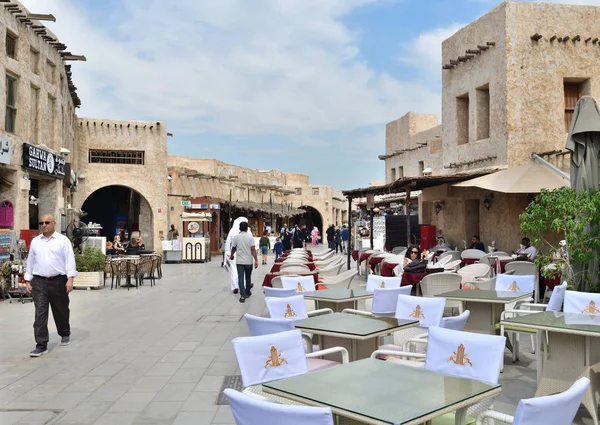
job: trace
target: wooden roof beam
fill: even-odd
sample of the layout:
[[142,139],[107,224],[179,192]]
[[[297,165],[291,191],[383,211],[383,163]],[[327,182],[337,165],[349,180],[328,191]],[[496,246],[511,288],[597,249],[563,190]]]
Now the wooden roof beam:
[[51,14],[34,14],[30,13],[26,16],[30,19],[42,21],[49,21],[56,22],[56,18]]

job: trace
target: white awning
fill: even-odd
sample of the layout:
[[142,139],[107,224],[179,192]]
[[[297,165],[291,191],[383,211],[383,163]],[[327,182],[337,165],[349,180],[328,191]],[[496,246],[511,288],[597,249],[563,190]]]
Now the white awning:
[[212,217],[210,213],[206,212],[191,213],[183,212],[181,216],[182,220],[186,221],[193,220],[206,220]]
[[504,170],[458,183],[453,185],[456,187],[476,187],[488,190],[505,193],[538,193],[543,189],[551,190],[566,186],[570,186],[570,182],[551,169],[537,162],[532,161],[525,165]]

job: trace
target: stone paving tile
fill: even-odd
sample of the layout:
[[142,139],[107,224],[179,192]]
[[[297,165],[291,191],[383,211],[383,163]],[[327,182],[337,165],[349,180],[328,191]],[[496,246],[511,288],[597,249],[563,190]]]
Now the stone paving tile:
[[160,391],[164,386],[171,378],[168,376],[144,376],[139,380],[131,387],[130,392],[152,392],[156,393]]
[[21,418],[15,425],[45,425],[56,416],[56,413],[51,411],[34,411],[32,412],[26,412],[26,415]]
[[224,405],[223,406],[219,406],[216,413],[212,423],[215,424],[235,424],[235,421],[229,405]]
[[93,425],[132,425],[135,419],[138,415],[138,413],[132,413],[120,412],[116,413],[112,412],[108,412],[101,416]]
[[79,404],[73,409],[69,411],[63,416],[59,417],[56,422],[57,424],[66,425],[92,425],[111,407],[112,403],[110,402],[90,402],[86,401]]
[[184,402],[151,401],[135,420],[133,424],[153,424],[157,425],[162,424],[171,424],[177,416]]
[[180,412],[175,419],[172,425],[210,425],[215,415],[214,412]]
[[138,393],[126,392],[109,410],[109,412],[141,412],[148,404],[155,397],[156,393]]
[[0,424],[3,425],[13,425],[19,422],[28,412],[19,411],[15,411],[7,412],[0,411]]
[[192,383],[167,383],[156,396],[153,400],[156,401],[178,401],[185,402],[194,389],[196,384]]
[[195,391],[191,393],[187,400],[182,407],[182,411],[202,411],[217,412],[218,407],[215,403],[219,394],[220,386],[219,389],[214,391]]

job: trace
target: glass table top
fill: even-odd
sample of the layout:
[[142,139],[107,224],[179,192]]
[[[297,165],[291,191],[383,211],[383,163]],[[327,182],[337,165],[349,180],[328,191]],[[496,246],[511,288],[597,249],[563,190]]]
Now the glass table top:
[[573,331],[596,333],[600,334],[600,315],[593,315],[577,313],[567,313],[559,312],[545,311],[542,312],[523,315],[503,320],[503,322],[514,324],[518,326],[523,325],[530,325],[538,327],[550,328],[554,328],[558,330]]
[[373,297],[373,293],[370,293],[362,289],[331,288],[331,289],[320,290],[316,291],[304,292],[301,293],[305,298],[310,299],[337,300],[349,300],[357,298],[362,298]]
[[451,299],[491,301],[510,302],[529,296],[533,293],[506,291],[484,290],[457,290],[435,295],[437,297],[442,297]]
[[390,332],[401,328],[408,327],[417,326],[420,321],[412,320],[405,320],[386,317],[373,317],[354,314],[342,313],[334,313],[321,315],[297,321],[295,323],[296,328],[317,333],[319,331],[366,337],[372,334],[377,334],[383,332]]
[[401,424],[409,422],[477,396],[486,395],[493,396],[500,387],[468,379],[446,376],[419,368],[415,368],[373,359],[365,359],[318,371],[263,384],[265,392],[272,390],[283,396],[289,395],[312,401],[318,404],[340,409],[390,424]]

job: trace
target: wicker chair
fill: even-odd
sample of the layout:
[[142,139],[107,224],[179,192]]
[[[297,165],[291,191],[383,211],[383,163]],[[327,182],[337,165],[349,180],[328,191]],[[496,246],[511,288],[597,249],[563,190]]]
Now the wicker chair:
[[468,265],[458,270],[457,272],[461,277],[463,282],[465,282],[480,279],[487,278],[492,276],[492,269],[489,265],[478,263],[474,264]]
[[111,256],[106,254],[105,258],[105,262],[104,266],[103,275],[104,286],[106,286],[106,280],[109,273],[111,276],[111,288],[114,281],[114,275],[112,272]]
[[287,265],[283,264],[280,269],[280,272],[290,273],[291,272],[309,272],[311,271],[309,267],[304,265],[298,264],[293,264]]
[[[434,273],[426,276],[422,279],[419,286],[423,297],[433,297],[436,295],[460,289],[462,279],[460,275],[452,273]],[[446,309],[452,309],[456,308],[460,314],[463,312],[463,305],[461,301],[456,301],[446,300]]]
[[443,259],[447,257],[451,258],[450,259],[445,261],[453,261],[461,259],[461,255],[459,251],[446,251],[438,256],[438,262]]
[[142,257],[138,265],[137,270],[137,278],[142,286],[145,276],[150,280],[151,288],[155,284],[154,269],[155,260],[150,257]]
[[349,289],[353,279],[358,274],[357,270],[351,269],[343,272],[336,276],[327,276],[323,277],[322,282],[328,289],[335,288],[340,288]]
[[458,259],[459,260],[454,260],[450,261],[443,265],[444,269],[447,271],[458,271],[460,267],[462,260]]

